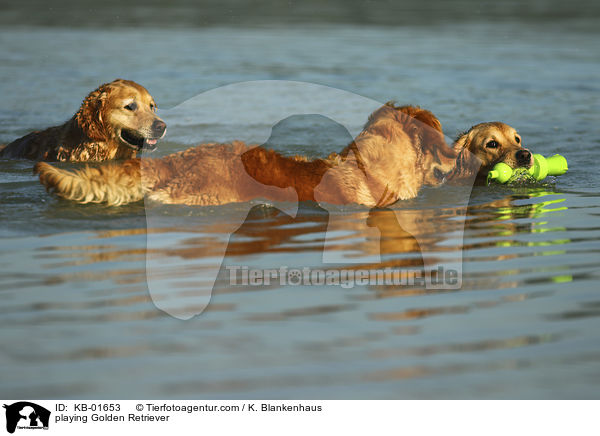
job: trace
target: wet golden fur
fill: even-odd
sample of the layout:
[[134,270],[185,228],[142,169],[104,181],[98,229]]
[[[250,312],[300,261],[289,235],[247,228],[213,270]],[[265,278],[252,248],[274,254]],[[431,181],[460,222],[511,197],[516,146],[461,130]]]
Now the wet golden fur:
[[135,159],[120,163],[112,163],[96,168],[86,168],[69,172],[40,162],[34,167],[43,185],[61,197],[82,203],[94,202],[118,205],[140,200],[146,195],[151,200],[163,203],[195,205],[212,205],[247,201],[257,197],[280,201],[303,201],[312,200],[337,204],[358,203],[370,206],[384,206],[396,201],[415,197],[422,185],[439,185],[454,166],[457,155],[444,141],[439,120],[428,111],[412,106],[397,107],[389,102],[373,113],[357,138],[339,154],[334,154],[325,159],[308,160],[299,156],[290,158],[260,147],[250,147],[240,142],[229,144],[206,144],[158,159]]
[[[12,142],[0,150],[0,158],[19,158],[49,161],[100,161],[114,159],[127,159],[135,157],[144,139],[153,141],[164,135],[164,130],[156,132],[156,121],[166,126],[154,113],[155,105],[153,98],[143,86],[131,81],[118,79],[112,82],[102,85],[88,95],[75,115],[63,125],[48,128],[42,131],[33,132]],[[140,144],[132,144],[123,139],[124,132],[134,136]],[[131,102],[135,102],[135,110],[127,109]]]
[[[519,165],[515,156],[522,148],[520,137],[512,127],[498,122],[478,124],[459,136],[451,147],[447,146],[442,133],[441,123],[432,113],[414,106],[398,106],[388,103],[372,113],[362,132],[344,150],[325,159],[308,160],[302,156],[285,157],[274,151],[237,142],[230,144],[206,144],[158,159],[134,159],[121,163],[113,163],[97,168],[86,168],[69,172],[40,162],[34,167],[43,185],[60,197],[82,203],[104,203],[118,205],[140,200],[146,195],[150,200],[167,204],[214,205],[264,198],[276,201],[315,201],[336,204],[358,203],[368,206],[386,206],[399,200],[415,197],[423,185],[437,186],[448,180],[454,183],[471,183],[476,178],[483,180],[494,163],[503,161],[514,167]],[[489,148],[490,141],[494,141],[498,147]]]

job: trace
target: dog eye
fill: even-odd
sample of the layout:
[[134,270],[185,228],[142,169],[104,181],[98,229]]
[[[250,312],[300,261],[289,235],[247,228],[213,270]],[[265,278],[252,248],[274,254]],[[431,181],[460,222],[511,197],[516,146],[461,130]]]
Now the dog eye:
[[137,108],[137,104],[134,102],[133,102],[125,106],[124,107],[124,108],[130,111],[135,111]]
[[486,147],[491,149],[495,149],[499,147],[499,145],[496,141],[492,140],[487,143],[486,142]]
[[518,136],[516,137],[515,138],[515,139],[518,144],[522,141],[521,140]]
[[151,103],[150,105],[150,109],[153,111],[155,111],[157,107],[154,103]]

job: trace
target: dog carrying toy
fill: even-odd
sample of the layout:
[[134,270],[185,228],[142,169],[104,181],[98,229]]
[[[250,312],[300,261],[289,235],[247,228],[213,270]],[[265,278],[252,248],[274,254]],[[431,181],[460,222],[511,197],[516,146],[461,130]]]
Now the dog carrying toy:
[[534,162],[531,168],[519,168],[513,169],[508,164],[501,162],[495,165],[492,170],[488,173],[487,180],[488,185],[493,180],[502,184],[519,180],[541,181],[548,176],[558,176],[564,174],[568,169],[567,160],[561,155],[557,154],[547,158],[539,154],[533,154]]

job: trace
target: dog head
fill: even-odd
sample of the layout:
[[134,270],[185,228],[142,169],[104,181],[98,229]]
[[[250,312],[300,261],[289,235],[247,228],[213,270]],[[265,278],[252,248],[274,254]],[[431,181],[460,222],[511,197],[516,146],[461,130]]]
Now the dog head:
[[389,102],[381,109],[375,113],[389,111],[390,108],[394,110],[396,119],[404,132],[410,136],[411,142],[418,148],[420,155],[420,163],[422,167],[423,183],[430,186],[438,186],[444,183],[448,174],[454,169],[457,156],[453,149],[448,146],[443,135],[441,122],[429,111],[416,106],[395,106],[393,102]]
[[112,141],[120,147],[136,150],[146,149],[151,151],[155,149],[158,140],[163,137],[166,131],[166,123],[155,114],[156,106],[153,98],[144,87],[132,81],[118,79],[102,85],[86,97],[75,117],[78,124],[89,138],[96,141]]
[[524,167],[527,168],[531,167],[533,163],[532,153],[527,149],[523,147],[521,137],[514,128],[506,124],[499,122],[489,122],[477,124],[458,136],[454,144],[454,150],[458,153],[462,153],[466,150],[473,156],[477,158],[481,166],[478,171],[478,176],[485,177],[495,164],[502,162],[506,163],[512,168]]

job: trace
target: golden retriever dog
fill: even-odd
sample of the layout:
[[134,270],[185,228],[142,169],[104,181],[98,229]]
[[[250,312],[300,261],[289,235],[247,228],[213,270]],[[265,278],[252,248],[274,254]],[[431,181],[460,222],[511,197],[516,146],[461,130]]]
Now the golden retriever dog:
[[513,127],[501,122],[487,122],[475,125],[469,130],[458,135],[453,145],[453,149],[457,154],[456,168],[446,177],[451,182],[459,182],[474,176],[476,183],[481,184],[485,182],[488,173],[498,162],[504,162],[512,168],[524,167],[529,168],[533,165],[532,153],[522,146],[522,138]]
[[144,149],[152,150],[156,148],[157,141],[165,135],[166,125],[155,113],[156,105],[153,98],[144,87],[132,81],[118,79],[101,86],[88,95],[75,115],[68,121],[62,125],[31,133],[14,141],[0,150],[0,158],[19,158],[49,161],[97,161],[134,158],[139,150]]
[[256,198],[264,198],[276,201],[317,201],[338,204],[357,203],[369,206],[385,206],[400,200],[415,197],[422,185],[440,185],[455,166],[456,154],[444,141],[440,122],[430,112],[413,106],[396,107],[393,103],[388,103],[372,113],[362,132],[339,154],[334,154],[325,159],[308,160],[303,157],[285,157],[274,151],[258,147],[250,147],[240,142],[228,144],[207,144],[157,159],[133,159],[120,163],[112,163],[99,167],[68,171],[43,163],[36,164],[34,171],[39,173],[41,183],[60,197],[82,203],[104,203],[118,205],[140,200],[146,195],[150,200],[168,204],[205,205],[216,205],[234,202],[243,202]]
[[33,169],[39,175],[41,183],[50,191],[63,198],[81,203],[104,203],[118,205],[141,200],[145,195],[152,201],[168,204],[216,205],[262,198],[278,201],[315,201],[336,204],[359,203],[370,207],[390,205],[401,199],[414,198],[423,185],[438,186],[448,180],[456,183],[484,178],[495,163],[503,161],[514,167],[531,165],[531,153],[521,147],[521,138],[512,127],[498,122],[478,124],[459,136],[451,148],[445,143],[440,121],[429,111],[413,106],[398,106],[388,103],[372,113],[361,133],[341,153],[310,161],[301,156],[285,157],[274,151],[237,142],[229,144],[206,144],[158,159],[132,159],[95,168],[67,171],[40,162]]

